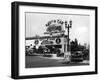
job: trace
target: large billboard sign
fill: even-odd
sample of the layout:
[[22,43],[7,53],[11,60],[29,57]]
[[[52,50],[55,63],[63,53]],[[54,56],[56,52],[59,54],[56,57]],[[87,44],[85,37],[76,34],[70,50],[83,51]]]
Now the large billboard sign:
[[62,27],[64,22],[62,20],[58,19],[57,20],[53,20],[49,21],[46,25],[47,29],[46,31],[50,33],[56,32],[57,33],[62,32],[63,28]]

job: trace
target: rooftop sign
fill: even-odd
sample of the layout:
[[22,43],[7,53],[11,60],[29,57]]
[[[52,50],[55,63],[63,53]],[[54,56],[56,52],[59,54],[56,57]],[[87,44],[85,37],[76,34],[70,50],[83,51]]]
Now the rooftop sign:
[[61,32],[62,30],[62,26],[64,22],[62,20],[58,19],[57,20],[53,20],[49,21],[46,25],[47,29],[46,31],[50,33],[56,32],[57,33]]

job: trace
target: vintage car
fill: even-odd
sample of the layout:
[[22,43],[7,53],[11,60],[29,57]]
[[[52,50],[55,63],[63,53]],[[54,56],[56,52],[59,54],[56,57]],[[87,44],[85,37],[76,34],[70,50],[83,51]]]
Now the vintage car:
[[25,54],[27,55],[29,55],[33,52],[31,51],[30,50],[30,46],[25,46]]
[[71,55],[71,62],[82,62],[83,60],[83,55],[82,51],[75,51],[77,52],[73,52]]
[[35,47],[26,46],[25,49],[26,56],[27,55],[35,55],[35,54],[37,50]]
[[60,49],[52,46],[47,46],[47,47],[50,51],[51,54],[60,54],[61,50],[60,52]]
[[43,54],[50,53],[50,49],[46,48],[48,47],[43,46],[39,46],[38,50],[37,48],[37,53]]

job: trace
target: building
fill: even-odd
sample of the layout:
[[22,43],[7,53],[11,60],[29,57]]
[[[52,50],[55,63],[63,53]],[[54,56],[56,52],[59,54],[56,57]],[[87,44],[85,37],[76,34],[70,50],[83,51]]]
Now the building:
[[59,48],[63,54],[66,50],[67,48],[67,42],[68,36],[66,35],[57,35],[55,36],[47,36],[35,37],[37,36],[33,37],[29,37],[25,39],[26,41],[26,46],[30,46],[31,47],[36,46],[37,49],[40,45],[41,46],[52,47]]
[[[44,36],[46,35],[39,37],[41,36],[30,37],[32,38],[26,38],[26,46],[32,46],[30,47],[36,46],[37,49],[40,45],[41,46],[50,47],[59,48],[62,54],[63,52],[66,59],[67,55],[70,55],[69,48],[69,43],[70,45],[69,38],[69,28],[73,27],[72,26],[72,21],[69,21],[69,25],[66,20],[65,22],[59,19],[56,20],[52,20],[48,21],[47,25],[46,23],[47,30],[46,28],[46,32],[44,32],[44,34],[48,34],[48,36]],[[68,35],[65,35],[66,29],[68,30]]]

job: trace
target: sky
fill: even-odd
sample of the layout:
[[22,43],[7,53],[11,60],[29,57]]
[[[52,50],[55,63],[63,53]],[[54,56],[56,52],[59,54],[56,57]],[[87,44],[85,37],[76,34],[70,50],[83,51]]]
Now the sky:
[[[46,32],[46,28],[48,28],[44,25],[47,24],[48,21],[53,20],[59,19],[63,21],[68,21],[72,20],[72,28],[70,28],[70,32],[69,36],[71,40],[75,40],[73,39],[77,38],[79,43],[82,44],[86,43],[89,44],[90,36],[90,17],[89,15],[85,15],[81,14],[82,15],[76,14],[59,14],[43,13],[34,13],[26,12],[25,14],[26,20],[25,18],[26,25],[25,23],[26,29],[25,28],[26,33],[26,37],[34,37],[35,35],[44,36],[44,32]],[[64,34],[67,34],[67,30],[66,33]],[[63,27],[65,27],[64,24]]]

